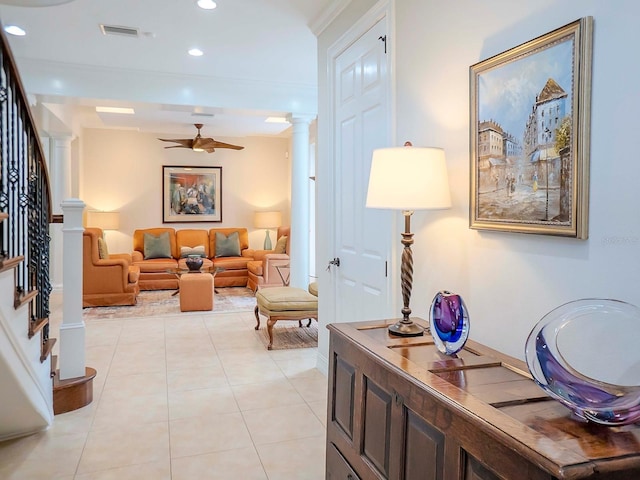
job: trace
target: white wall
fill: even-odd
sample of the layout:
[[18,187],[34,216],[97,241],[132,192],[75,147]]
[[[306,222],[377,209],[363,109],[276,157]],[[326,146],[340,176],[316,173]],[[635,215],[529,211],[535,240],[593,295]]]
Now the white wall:
[[[80,197],[87,205],[87,209],[110,210],[120,210],[120,230],[106,232],[110,252],[131,252],[134,229],[167,226],[178,229],[188,228],[247,227],[250,233],[250,247],[262,248],[265,234],[263,230],[255,231],[253,227],[253,211],[261,209],[275,209],[283,211],[283,223],[289,223],[290,199],[290,161],[288,157],[289,139],[268,137],[215,138],[220,141],[243,145],[243,150],[218,149],[212,154],[194,152],[188,149],[164,149],[165,143],[157,140],[158,136],[165,138],[181,138],[185,136],[156,135],[132,131],[100,129],[85,129],[82,136],[82,167],[80,181]],[[162,165],[201,166],[222,166],[222,223],[162,223]]]
[[[470,312],[471,338],[523,359],[525,339],[536,322],[547,312],[565,302],[586,297],[610,297],[640,305],[640,189],[636,183],[640,177],[638,115],[640,100],[637,86],[640,68],[631,49],[640,42],[637,20],[640,16],[640,4],[634,0],[540,0],[536,2],[513,2],[509,0],[464,0],[450,1],[398,0],[396,6],[396,137],[400,143],[410,139],[417,146],[442,146],[446,151],[454,206],[450,211],[414,214],[411,227],[415,234],[412,308],[415,314],[426,319],[431,300],[438,290],[447,289],[462,294]],[[587,15],[594,16],[594,43],[592,89],[589,239],[585,241],[547,236],[478,231],[468,229],[469,193],[469,66]],[[328,152],[321,152],[319,162],[326,162]],[[320,105],[324,101],[321,87]]]
[[[640,42],[640,34],[635,21],[640,15],[640,4],[632,0],[548,0],[529,2],[459,0],[455,2],[397,1],[397,139],[412,138],[417,145],[438,144],[446,150],[455,209],[438,215],[415,215],[416,241],[414,251],[416,270],[414,292],[423,292],[422,298],[414,296],[414,311],[424,316],[434,292],[444,288],[461,293],[470,311],[471,337],[512,355],[523,357],[524,342],[533,325],[547,312],[564,302],[587,297],[616,298],[640,305],[640,218],[636,209],[640,202],[638,148],[638,110],[640,103],[637,86],[640,70],[637,62],[630,61],[631,46]],[[589,14],[594,17],[594,36],[592,90],[589,240],[584,241],[553,237],[478,231],[468,229],[469,190],[469,66]]]

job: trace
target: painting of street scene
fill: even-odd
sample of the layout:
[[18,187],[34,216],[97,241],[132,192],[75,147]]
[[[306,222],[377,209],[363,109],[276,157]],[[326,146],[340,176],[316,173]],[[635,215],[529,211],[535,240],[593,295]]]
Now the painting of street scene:
[[505,225],[572,226],[574,222],[575,180],[574,116],[576,88],[575,80],[576,35],[568,34],[531,49],[497,65],[483,68],[482,63],[471,68],[475,83],[475,129],[472,134],[474,144],[472,200],[473,220]]
[[163,214],[164,222],[221,222],[221,167],[189,167],[163,166]]

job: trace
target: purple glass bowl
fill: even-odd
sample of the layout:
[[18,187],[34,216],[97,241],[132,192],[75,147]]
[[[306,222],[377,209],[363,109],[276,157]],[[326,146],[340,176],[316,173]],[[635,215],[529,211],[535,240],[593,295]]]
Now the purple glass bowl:
[[447,291],[439,291],[433,299],[430,311],[430,330],[435,344],[439,351],[448,355],[453,355],[462,349],[469,335],[469,319],[467,309],[461,296]]
[[640,422],[640,311],[638,307],[621,301],[608,299],[583,299],[564,304],[545,315],[531,331],[525,345],[525,356],[528,367],[536,383],[552,397],[568,407],[578,418],[610,426]]

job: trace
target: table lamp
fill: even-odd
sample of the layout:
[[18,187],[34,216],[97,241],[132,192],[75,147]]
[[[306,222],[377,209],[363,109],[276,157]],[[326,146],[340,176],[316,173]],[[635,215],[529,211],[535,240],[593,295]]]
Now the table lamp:
[[103,230],[103,235],[106,230],[119,230],[119,211],[87,211],[87,226],[91,227],[95,227],[99,228]]
[[281,226],[282,220],[281,212],[277,211],[256,211],[254,215],[254,226],[259,229],[266,228],[266,234],[263,248],[266,250],[272,250],[272,244],[269,233],[269,229]]
[[413,279],[413,258],[411,248],[413,241],[413,235],[410,231],[410,218],[415,210],[434,210],[451,208],[451,203],[444,149],[428,147],[413,147],[409,141],[402,147],[376,149],[373,153],[366,202],[366,206],[371,208],[401,210],[405,218],[405,230],[401,242],[404,246],[401,264],[401,284],[403,300],[402,319],[389,327],[389,333],[399,336],[419,336],[424,334],[424,329],[410,319],[411,310],[409,306]]

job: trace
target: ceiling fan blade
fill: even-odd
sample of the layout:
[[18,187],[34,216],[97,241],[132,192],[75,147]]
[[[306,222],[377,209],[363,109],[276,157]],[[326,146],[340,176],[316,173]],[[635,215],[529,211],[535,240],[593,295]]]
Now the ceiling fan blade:
[[235,145],[221,142],[211,139],[211,145],[216,148],[225,148],[239,150],[244,149],[244,146]]
[[180,147],[185,148],[192,148],[193,143],[193,139],[166,139],[158,138],[158,140],[159,140],[167,142],[175,142],[180,144],[179,146],[167,147],[164,148],[176,148]]

